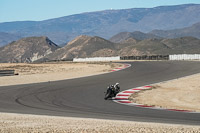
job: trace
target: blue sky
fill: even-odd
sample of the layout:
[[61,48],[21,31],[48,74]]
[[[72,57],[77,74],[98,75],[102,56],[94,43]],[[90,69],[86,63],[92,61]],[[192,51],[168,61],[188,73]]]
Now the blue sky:
[[138,8],[149,8],[158,6],[169,5],[175,5],[192,3],[196,4],[200,4],[200,0],[0,0],[0,22],[22,21],[28,20],[39,21],[54,18],[76,14],[86,12],[97,11],[101,10],[114,9]]

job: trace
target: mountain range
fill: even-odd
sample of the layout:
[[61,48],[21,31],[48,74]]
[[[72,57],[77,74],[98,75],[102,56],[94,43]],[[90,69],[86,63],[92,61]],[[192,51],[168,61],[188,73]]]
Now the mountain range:
[[95,36],[90,36],[82,35],[77,37],[73,40],[68,43],[62,48],[59,47],[48,38],[43,36],[41,37],[30,37],[24,38],[0,48],[0,62],[36,62],[34,61],[41,62],[55,60],[69,60],[75,58],[95,57],[126,56],[132,56],[153,55],[158,55],[181,54],[200,54],[200,39],[192,37],[182,37],[173,39],[159,38],[152,38],[141,40],[136,39],[132,37],[127,38],[122,41],[118,42],[119,43],[112,42],[103,38]]
[[[52,19],[41,21],[25,21],[0,23],[0,62],[30,62],[56,60],[67,60],[78,57],[83,57],[116,56],[166,55],[171,54],[200,54],[200,4],[189,4],[187,5],[167,6],[163,6],[152,8],[137,8],[117,10],[110,10],[78,14]],[[64,46],[61,48],[56,44]]]
[[99,57],[120,56],[132,56],[153,55],[159,55],[180,54],[196,54],[200,53],[200,39],[199,39],[192,37],[184,37],[172,39],[158,39],[154,38],[142,40],[137,40],[131,37],[119,43],[115,43],[104,39],[100,37],[94,36],[94,37],[82,35],[69,42],[68,44],[52,53],[47,55],[43,57],[40,61],[57,60],[63,60],[75,58],[95,57]]
[[192,25],[192,26],[184,28],[171,30],[154,30],[148,33],[144,33],[139,31],[131,32],[121,32],[117,34],[110,38],[110,41],[117,43],[122,42],[125,40],[127,40],[129,38],[133,38],[138,40],[142,40],[154,38],[158,39],[167,38],[172,38],[170,39],[176,38],[189,36],[193,37],[198,38],[200,39],[200,22],[198,23]]
[[[173,29],[179,29],[183,28],[188,27],[196,23],[200,22],[200,4],[186,4],[188,5],[164,6],[157,7],[151,8],[138,8],[115,10],[109,10],[93,12],[78,14],[57,18],[41,21],[24,21],[12,22],[0,23],[0,32],[11,34],[23,38],[23,37],[38,36],[46,36],[50,39],[57,44],[65,44],[70,41],[77,36],[81,35],[98,36],[107,39],[111,38],[112,36],[121,32],[135,32],[133,31],[149,32],[152,34],[163,37],[164,36],[172,37],[175,35],[172,35]],[[3,40],[4,44],[8,42],[14,41],[17,39],[13,38],[8,41]],[[167,30],[167,35],[163,33]],[[178,38],[181,34],[177,35]]]
[[20,39],[21,37],[10,33],[0,32],[0,47],[5,45],[13,41]]

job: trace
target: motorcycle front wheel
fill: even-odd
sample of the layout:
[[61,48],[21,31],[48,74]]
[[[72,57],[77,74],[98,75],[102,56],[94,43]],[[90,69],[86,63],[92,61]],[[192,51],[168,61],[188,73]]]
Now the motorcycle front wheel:
[[106,100],[110,97],[111,93],[111,91],[109,89],[106,94],[104,99]]

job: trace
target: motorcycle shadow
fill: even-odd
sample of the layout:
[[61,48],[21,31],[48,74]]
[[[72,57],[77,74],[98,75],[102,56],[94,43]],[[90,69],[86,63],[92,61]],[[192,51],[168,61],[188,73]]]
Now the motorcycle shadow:
[[113,101],[117,99],[114,97],[110,98],[105,99],[104,97],[104,100],[108,100]]

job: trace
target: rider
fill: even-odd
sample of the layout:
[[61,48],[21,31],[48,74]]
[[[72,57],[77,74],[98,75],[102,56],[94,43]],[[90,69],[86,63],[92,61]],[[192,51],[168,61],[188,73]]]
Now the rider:
[[115,94],[119,93],[120,89],[119,83],[114,84],[116,85],[112,85],[108,86],[108,89],[111,89],[114,94],[117,95]]
[[114,85],[110,85],[109,87],[108,85],[108,89],[111,89],[113,93],[115,90],[115,89]]
[[114,86],[115,92],[115,96],[118,92],[119,94],[120,88],[119,83],[116,83]]
[[[116,93],[119,93],[120,89],[119,83],[114,84],[116,85],[110,85],[108,86],[106,96],[108,93],[110,89],[111,91],[110,97],[114,97],[118,94]],[[104,98],[106,99],[109,97],[107,96]]]
[[120,88],[119,83],[114,84],[116,85],[110,85],[108,88],[109,90],[110,88],[115,96],[118,92],[119,94]]

